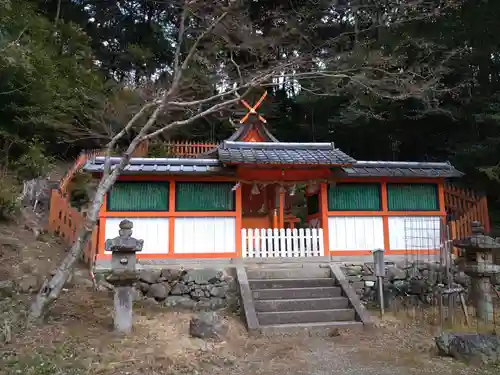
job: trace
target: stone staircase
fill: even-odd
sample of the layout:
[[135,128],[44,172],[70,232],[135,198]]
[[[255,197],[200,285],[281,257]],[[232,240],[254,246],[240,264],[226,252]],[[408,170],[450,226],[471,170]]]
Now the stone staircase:
[[309,266],[289,268],[246,268],[246,274],[252,301],[247,301],[255,311],[256,318],[259,331],[266,334],[271,333],[288,333],[311,330],[328,332],[336,328],[357,328],[363,326],[350,300],[344,293],[343,289],[332,274],[331,267]]

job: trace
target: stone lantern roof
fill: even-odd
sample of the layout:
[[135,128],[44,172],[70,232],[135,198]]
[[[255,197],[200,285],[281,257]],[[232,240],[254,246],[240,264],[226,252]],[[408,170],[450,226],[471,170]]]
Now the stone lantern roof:
[[454,240],[453,245],[458,248],[463,249],[467,251],[478,252],[487,252],[500,249],[500,243],[495,238],[488,236],[484,234],[484,227],[478,221],[473,221],[471,225],[472,229],[472,235],[462,239]]

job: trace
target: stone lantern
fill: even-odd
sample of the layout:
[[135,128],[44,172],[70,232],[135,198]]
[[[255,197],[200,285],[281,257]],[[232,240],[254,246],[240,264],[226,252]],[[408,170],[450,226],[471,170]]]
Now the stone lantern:
[[461,250],[459,260],[460,267],[471,279],[471,290],[469,291],[476,311],[476,317],[488,325],[494,322],[494,312],[492,294],[492,286],[491,279],[500,273],[500,266],[493,264],[494,253],[500,251],[500,244],[493,238],[484,234],[484,228],[479,222],[475,221],[472,224],[472,235],[466,238],[453,241],[453,245]]
[[128,220],[122,220],[119,225],[120,228],[118,237],[106,240],[105,245],[105,251],[112,251],[111,270],[111,274],[107,279],[115,288],[114,304],[115,308],[114,326],[116,331],[127,333],[131,331],[132,325],[133,283],[137,280],[138,274],[136,267],[136,252],[142,251],[144,241],[133,238],[132,233],[133,223]]

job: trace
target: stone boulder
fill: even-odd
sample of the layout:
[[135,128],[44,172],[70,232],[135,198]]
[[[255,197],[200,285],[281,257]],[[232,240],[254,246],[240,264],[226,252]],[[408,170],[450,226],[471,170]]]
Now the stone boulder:
[[176,281],[181,279],[185,272],[184,270],[178,269],[163,269],[161,272],[161,277],[165,279],[166,281],[171,282]]
[[217,281],[222,280],[224,276],[224,272],[220,270],[214,269],[195,269],[187,271],[182,280],[186,283],[192,283],[200,285],[204,285],[217,282]]
[[495,365],[500,364],[500,337],[494,334],[464,333],[443,333],[435,338],[435,342],[441,355],[451,356],[456,359],[469,363],[480,365],[488,364],[489,365]]
[[402,269],[396,266],[391,266],[387,268],[387,273],[386,273],[388,281],[401,280],[405,280],[407,276],[405,270]]
[[344,270],[346,276],[353,277],[361,276],[363,270],[363,266],[361,265],[347,265]]
[[210,339],[218,341],[222,341],[224,337],[228,331],[228,327],[225,323],[222,318],[218,313],[214,312],[204,312],[198,314],[191,319],[189,327],[189,334],[193,337],[204,339]]
[[17,288],[20,293],[34,293],[38,292],[38,291],[41,286],[40,278],[36,275],[32,274],[27,274],[22,277],[17,283]]
[[15,285],[13,281],[9,280],[4,280],[0,281],[0,297],[12,297],[15,292]]
[[138,281],[140,282],[136,283],[135,287],[143,293],[146,295],[150,288],[150,284],[147,283],[142,281]]
[[144,270],[140,272],[139,276],[139,280],[146,283],[151,284],[152,284],[156,283],[161,276],[161,270]]
[[222,285],[220,286],[212,286],[209,290],[209,292],[211,296],[221,298],[225,297],[229,290],[229,285]]
[[171,289],[170,285],[166,283],[159,283],[155,284],[152,284],[149,289],[147,293],[147,297],[154,298],[158,300],[163,300],[167,298]]
[[187,294],[190,292],[190,288],[185,284],[183,282],[179,282],[175,284],[172,289],[171,292],[172,295],[180,295]]
[[190,298],[189,296],[172,295],[167,297],[163,303],[166,307],[185,309],[192,309],[196,307],[197,303],[197,302]]

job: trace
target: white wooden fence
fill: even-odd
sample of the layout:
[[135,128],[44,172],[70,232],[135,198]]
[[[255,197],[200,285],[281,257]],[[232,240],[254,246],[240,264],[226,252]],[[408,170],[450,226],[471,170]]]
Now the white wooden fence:
[[323,229],[312,228],[314,229],[242,229],[242,249],[244,258],[290,258],[324,256]]

